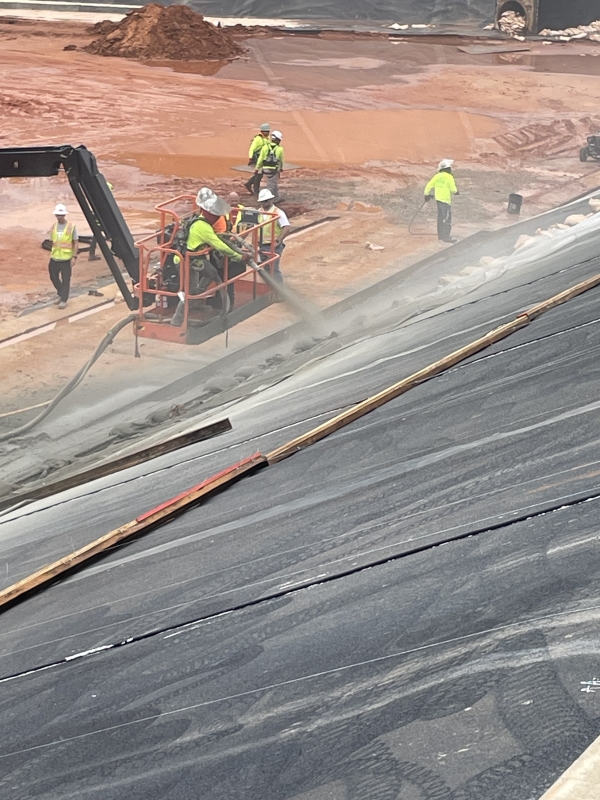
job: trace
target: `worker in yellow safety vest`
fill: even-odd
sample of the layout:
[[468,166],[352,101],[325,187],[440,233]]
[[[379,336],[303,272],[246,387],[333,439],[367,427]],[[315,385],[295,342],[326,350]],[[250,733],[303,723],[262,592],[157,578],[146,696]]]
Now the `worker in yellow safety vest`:
[[[248,166],[255,167],[264,144],[269,141],[270,129],[269,123],[263,123],[260,127],[259,131],[253,138],[250,145],[248,155]],[[255,172],[249,180],[244,184],[251,194],[258,194],[262,175]]]
[[227,225],[227,229],[228,231],[236,234],[240,232],[240,228],[243,206],[240,202],[240,198],[238,192],[232,192],[228,195],[228,199],[227,201],[231,208],[230,212],[226,215]]
[[457,241],[451,237],[452,218],[451,211],[452,199],[458,192],[452,172],[453,159],[443,159],[438,166],[438,172],[429,182],[425,188],[425,202],[429,201],[433,195],[437,203],[437,234],[440,241],[452,243]]
[[[259,246],[260,257],[261,263],[272,257],[272,250],[279,256],[273,263],[273,277],[279,281],[283,281],[280,265],[280,259],[285,247],[284,240],[291,231],[290,221],[284,211],[275,205],[273,192],[266,188],[260,191],[258,198],[261,212],[258,218],[259,224],[273,219],[272,214],[277,214],[274,225],[266,225],[261,230],[261,242]],[[275,238],[272,245],[273,234]]]
[[63,204],[57,204],[54,209],[56,221],[51,230],[49,236],[51,243],[51,256],[48,267],[50,278],[57,292],[57,297],[54,302],[61,309],[66,307],[69,296],[73,262],[77,261],[78,245],[78,235],[75,225],[66,221],[67,209]]
[[260,152],[256,165],[256,173],[265,175],[267,179],[266,188],[272,192],[276,203],[279,199],[278,185],[284,162],[284,151],[281,145],[282,135],[281,131],[275,130],[271,135],[270,141],[266,142]]

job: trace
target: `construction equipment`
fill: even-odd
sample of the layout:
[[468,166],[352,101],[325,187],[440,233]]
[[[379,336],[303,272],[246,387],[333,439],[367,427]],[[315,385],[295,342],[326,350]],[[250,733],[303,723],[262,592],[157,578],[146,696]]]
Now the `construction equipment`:
[[[198,344],[224,331],[270,305],[274,299],[272,271],[279,256],[275,249],[275,225],[278,214],[244,208],[238,228],[239,234],[222,235],[233,245],[247,254],[248,268],[228,259],[210,248],[189,252],[182,244],[182,234],[197,208],[195,195],[180,195],[155,207],[160,216],[159,231],[136,242],[139,252],[139,283],[135,288],[137,295],[154,300],[151,308],[140,308],[135,327],[138,336],[187,344]],[[260,264],[256,264],[258,252],[262,252]],[[263,238],[270,243],[263,246]],[[269,228],[269,236],[264,235]]]
[[580,161],[585,162],[589,158],[596,160],[600,160],[600,132],[587,137],[587,144],[580,149]]
[[105,179],[98,170],[95,157],[83,146],[62,145],[19,148],[0,148],[0,178],[11,177],[46,177],[58,175],[61,168],[65,171],[71,187],[110,270],[130,310],[138,308],[138,300],[130,289],[114,257],[120,259],[134,284],[139,281],[139,267],[138,252],[131,234]]
[[[275,298],[271,275],[278,256],[275,250],[275,215],[244,208],[235,244],[246,251],[253,266],[234,269],[226,258],[220,258],[209,248],[189,254],[181,244],[181,229],[197,209],[194,195],[181,195],[155,207],[161,217],[158,232],[135,242],[105,178],[98,170],[95,157],[85,146],[62,145],[19,148],[0,148],[0,177],[35,177],[56,176],[63,169],[106,262],[130,310],[138,310],[133,329],[137,336],[188,344],[198,344],[244,320],[272,303]],[[131,281],[130,287],[116,259],[121,261]],[[177,306],[180,319],[173,320]],[[260,264],[255,264],[260,250]]]

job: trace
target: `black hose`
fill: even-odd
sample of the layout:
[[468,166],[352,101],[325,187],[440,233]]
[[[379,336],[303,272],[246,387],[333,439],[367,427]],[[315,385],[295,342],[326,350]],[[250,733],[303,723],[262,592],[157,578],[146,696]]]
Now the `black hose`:
[[0,435],[0,442],[9,440],[16,437],[24,434],[36,426],[49,415],[52,410],[69,394],[78,386],[92,366],[112,342],[118,333],[128,324],[137,318],[137,314],[131,314],[116,324],[107,332],[99,345],[91,357],[65,386],[45,409],[31,421],[20,427],[6,433]]
[[425,205],[428,200],[424,200],[415,213],[409,224],[408,229],[408,234],[415,236],[433,236],[438,234],[428,233],[416,233],[412,231],[412,226],[416,219],[418,215]]

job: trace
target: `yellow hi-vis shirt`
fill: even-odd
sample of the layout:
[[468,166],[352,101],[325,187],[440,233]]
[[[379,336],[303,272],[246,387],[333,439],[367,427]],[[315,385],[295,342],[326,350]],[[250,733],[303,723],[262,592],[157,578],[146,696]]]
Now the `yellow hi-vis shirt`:
[[248,158],[256,161],[261,150],[265,143],[269,141],[268,137],[265,137],[260,134],[254,136],[251,142],[248,155]]
[[68,261],[72,259],[74,249],[73,245],[74,237],[74,230],[75,226],[71,223],[66,223],[62,232],[58,233],[58,223],[55,223],[52,228],[50,237],[52,244],[51,255],[51,259],[57,261]]
[[259,171],[262,169],[266,172],[282,171],[284,160],[284,151],[283,147],[272,142],[268,142],[263,145],[256,164],[256,170]]
[[233,261],[240,261],[243,257],[231,248],[217,236],[209,222],[204,219],[200,219],[192,223],[188,232],[187,249],[191,252],[207,246],[217,250],[227,256]]
[[434,191],[435,200],[443,203],[452,204],[452,196],[458,192],[454,178],[451,173],[440,171],[431,179],[425,188],[424,194],[429,195]]

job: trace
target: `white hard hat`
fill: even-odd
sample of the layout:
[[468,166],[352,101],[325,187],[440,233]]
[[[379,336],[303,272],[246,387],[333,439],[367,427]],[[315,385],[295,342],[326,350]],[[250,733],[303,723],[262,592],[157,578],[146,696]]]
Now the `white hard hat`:
[[[223,217],[231,211],[231,206],[219,197],[212,191],[210,196],[196,204],[204,211],[208,211],[209,214],[213,214],[217,217]],[[199,191],[197,195],[201,195]]]
[[443,159],[439,162],[438,169],[439,170],[451,168],[454,161],[453,159]]
[[274,130],[271,135],[271,136],[276,138],[280,140],[281,141],[283,137],[281,132],[277,130]]
[[196,199],[196,204],[200,207],[203,202],[209,199],[216,197],[216,195],[214,191],[207,187],[203,187],[198,191]]
[[54,215],[59,215],[63,216],[68,214],[68,212],[64,204],[57,204],[54,209]]
[[274,199],[274,194],[269,189],[266,188],[259,191],[258,200],[260,202],[268,201],[266,200]]

